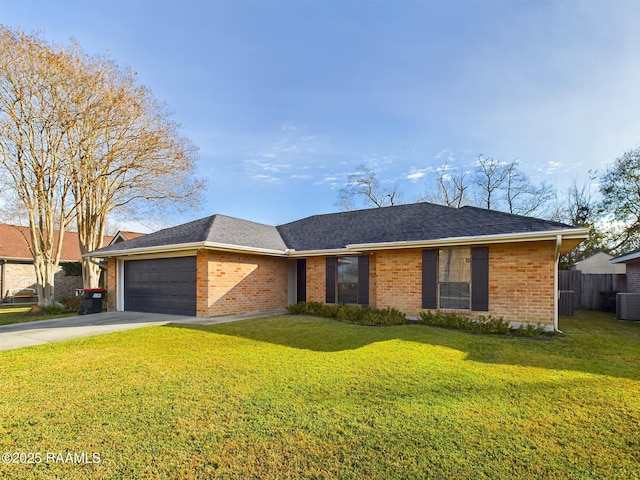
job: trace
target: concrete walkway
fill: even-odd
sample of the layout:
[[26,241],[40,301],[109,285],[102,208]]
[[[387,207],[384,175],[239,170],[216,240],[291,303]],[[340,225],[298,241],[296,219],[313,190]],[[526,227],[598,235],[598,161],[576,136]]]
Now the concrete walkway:
[[252,318],[256,318],[280,314],[284,310],[264,312],[255,312],[247,314],[227,315],[212,317],[191,317],[161,314],[133,312],[105,312],[97,314],[67,317],[58,319],[44,320],[0,326],[0,350],[10,350],[35,345],[137,328],[152,326],[165,325],[171,323],[193,325],[212,325]]

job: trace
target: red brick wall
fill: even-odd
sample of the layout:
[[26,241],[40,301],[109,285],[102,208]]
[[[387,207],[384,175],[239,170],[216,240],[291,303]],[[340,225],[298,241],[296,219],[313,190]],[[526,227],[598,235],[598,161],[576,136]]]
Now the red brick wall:
[[627,287],[626,291],[629,293],[640,293],[640,258],[626,263],[626,277]]
[[200,251],[197,256],[197,315],[204,316],[285,308],[287,304],[287,264],[285,258],[211,251]]
[[325,274],[326,262],[326,257],[308,257],[306,264],[306,287],[307,301],[315,301],[324,303],[326,298],[326,278]]
[[[553,326],[554,310],[554,256],[555,244],[551,242],[528,242],[515,244],[494,244],[489,246],[489,312],[476,312],[462,311],[467,314],[499,316],[510,322],[525,323],[540,323]],[[422,249],[379,251],[370,256],[370,304],[376,308],[395,307],[410,316],[417,316],[422,309]],[[325,257],[309,257],[307,261],[307,300],[325,302]]]
[[116,311],[117,286],[116,265],[116,258],[109,258],[107,264],[107,311]]
[[554,312],[554,258],[555,246],[554,242],[532,242],[528,243],[491,245],[489,249],[490,265],[489,269],[490,287],[489,291],[490,297],[489,302],[491,314],[502,317],[510,322],[527,323],[540,323],[553,326]]
[[409,250],[391,250],[376,252],[375,258],[377,278],[376,283],[376,302],[375,307],[380,308],[393,307],[398,309],[410,316],[416,316],[421,309],[422,301],[422,249],[411,249]]

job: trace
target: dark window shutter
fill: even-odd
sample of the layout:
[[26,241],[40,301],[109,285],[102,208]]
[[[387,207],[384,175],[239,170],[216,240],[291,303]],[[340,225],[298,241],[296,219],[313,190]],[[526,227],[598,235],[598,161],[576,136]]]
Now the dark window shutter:
[[327,257],[326,260],[326,298],[325,303],[336,303],[336,277],[337,259],[334,257]]
[[437,288],[438,266],[438,250],[424,250],[422,253],[422,309],[437,309]]
[[298,259],[297,262],[297,299],[296,299],[298,303],[302,302],[306,302],[306,259]]
[[369,301],[369,256],[359,256],[358,259],[358,304],[364,305],[368,305]]
[[471,290],[472,294],[471,303],[471,310],[476,311],[489,311],[489,251],[488,247],[471,248]]

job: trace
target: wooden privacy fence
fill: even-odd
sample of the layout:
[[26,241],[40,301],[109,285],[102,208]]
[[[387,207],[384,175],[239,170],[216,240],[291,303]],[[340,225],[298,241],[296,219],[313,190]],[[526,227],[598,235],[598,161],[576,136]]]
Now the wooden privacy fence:
[[615,311],[615,292],[626,292],[626,274],[583,274],[578,270],[561,270],[559,273],[559,291],[573,291],[572,297],[574,309],[604,310],[611,310]]

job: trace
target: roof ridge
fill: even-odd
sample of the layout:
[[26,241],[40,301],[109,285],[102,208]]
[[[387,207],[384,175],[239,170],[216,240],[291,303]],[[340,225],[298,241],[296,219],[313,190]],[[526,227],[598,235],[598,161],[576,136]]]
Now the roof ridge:
[[360,214],[368,212],[382,211],[383,210],[415,207],[418,205],[429,205],[445,209],[456,210],[460,210],[458,208],[425,201],[417,201],[419,202],[404,203],[402,204],[379,207],[362,208],[343,211],[316,214],[301,218],[282,224],[275,226],[278,227],[305,220],[315,218],[325,218],[333,216],[355,214]]

